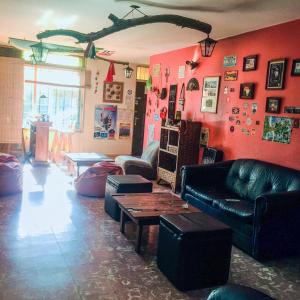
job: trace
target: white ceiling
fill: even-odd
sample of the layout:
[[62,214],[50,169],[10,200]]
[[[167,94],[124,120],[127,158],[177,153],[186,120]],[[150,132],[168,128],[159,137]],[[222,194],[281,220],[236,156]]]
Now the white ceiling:
[[[111,13],[121,18],[130,10],[130,4],[136,4],[136,1],[111,0],[0,0],[0,41],[7,42],[8,37],[34,39],[37,33],[46,29],[56,29],[64,27],[86,33],[100,30],[113,24],[107,17]],[[154,7],[140,4],[142,10],[146,15],[163,14],[176,14],[196,19],[211,24],[213,28],[211,35],[212,38],[218,39],[300,18],[300,0],[205,0],[187,1],[166,0],[162,1],[152,0],[151,2],[176,6],[189,6],[196,9],[170,9]],[[165,23],[140,26],[115,33],[97,41],[95,45],[115,52],[110,58],[139,63],[148,63],[149,56],[155,54],[193,45],[206,36],[202,33],[191,29],[182,29],[174,25]],[[53,37],[44,41],[60,43],[67,45],[74,45],[75,40],[68,37]],[[214,11],[198,10],[205,7]],[[139,13],[134,13],[133,17],[139,17]]]

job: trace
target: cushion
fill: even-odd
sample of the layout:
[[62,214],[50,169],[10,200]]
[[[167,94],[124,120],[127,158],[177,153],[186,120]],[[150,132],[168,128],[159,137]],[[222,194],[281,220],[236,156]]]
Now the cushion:
[[213,201],[213,207],[217,207],[226,213],[232,216],[233,217],[241,219],[245,222],[250,223],[252,223],[254,214],[254,204],[251,202],[238,199],[228,198],[230,199],[217,199]]
[[113,163],[104,161],[95,164],[89,168],[83,173],[75,180],[75,188],[78,193],[82,195],[88,196],[99,197],[104,197],[105,193],[105,187],[108,174],[109,175],[118,174],[122,174],[122,168],[118,166]]
[[300,189],[300,172],[296,170],[265,162],[251,159],[239,159],[233,163],[226,179],[226,187],[233,192],[237,194],[242,198],[253,201],[261,194],[291,191]]
[[153,168],[156,168],[157,166],[157,162],[159,147],[159,142],[157,141],[153,141],[145,148],[142,154],[141,159],[146,161],[150,163]]
[[220,186],[220,187],[215,186],[203,187],[196,187],[188,185],[186,187],[186,192],[190,194],[196,198],[201,199],[209,204],[212,204],[214,200],[219,199],[233,198],[237,196],[236,195],[225,188]]

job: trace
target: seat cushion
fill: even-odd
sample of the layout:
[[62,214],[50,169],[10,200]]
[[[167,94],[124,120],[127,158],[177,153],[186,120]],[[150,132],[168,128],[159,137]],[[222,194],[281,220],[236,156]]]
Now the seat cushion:
[[148,145],[144,150],[142,154],[141,159],[145,160],[146,161],[154,168],[158,167],[157,166],[157,163],[159,146],[159,142],[158,141],[154,141]]
[[186,192],[190,194],[196,198],[200,199],[212,205],[214,200],[220,199],[233,198],[237,197],[238,196],[229,191],[225,188],[221,186],[217,187],[218,186],[200,187],[196,187],[188,185],[186,187]]
[[247,223],[252,223],[254,214],[254,205],[253,203],[248,201],[230,198],[226,198],[228,199],[217,199],[213,201],[213,206],[218,208],[233,217],[236,218],[240,219]]

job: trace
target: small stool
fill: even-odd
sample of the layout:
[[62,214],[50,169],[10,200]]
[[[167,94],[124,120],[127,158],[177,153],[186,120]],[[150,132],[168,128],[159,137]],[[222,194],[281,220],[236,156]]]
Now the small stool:
[[105,201],[104,206],[105,212],[111,216],[115,221],[120,221],[120,209],[117,203],[112,196],[113,194],[122,193],[147,193],[152,192],[152,182],[146,179],[139,175],[109,175],[107,179],[105,191]]
[[240,285],[236,284],[229,284],[224,286],[223,286],[216,289],[212,291],[207,299],[208,300],[233,300],[231,299],[238,300],[274,300],[274,299],[263,293],[250,287]]
[[219,285],[226,283],[228,279],[231,256],[232,232],[228,226],[202,212],[187,213],[176,215],[164,215],[160,217],[159,237],[158,241],[157,260],[158,267],[173,284],[178,290],[189,290],[210,287],[208,286]]

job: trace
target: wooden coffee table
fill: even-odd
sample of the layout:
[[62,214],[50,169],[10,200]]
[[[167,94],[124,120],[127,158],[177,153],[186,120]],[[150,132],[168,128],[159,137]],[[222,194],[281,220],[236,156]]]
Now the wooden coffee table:
[[187,203],[178,197],[170,193],[130,193],[132,194],[114,195],[112,196],[118,203],[121,210],[120,226],[120,230],[123,234],[125,231],[125,220],[127,215],[137,226],[137,230],[135,246],[135,251],[140,254],[141,241],[143,229],[143,226],[148,225],[155,225],[159,224],[159,216],[163,214],[178,214],[182,213],[197,212],[201,210],[189,205],[187,209],[182,206]]

